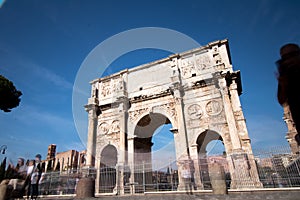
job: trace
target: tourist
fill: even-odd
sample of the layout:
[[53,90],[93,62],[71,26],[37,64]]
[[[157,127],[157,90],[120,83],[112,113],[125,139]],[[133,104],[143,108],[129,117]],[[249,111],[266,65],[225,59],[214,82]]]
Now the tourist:
[[25,165],[25,161],[24,158],[18,158],[18,163],[16,168],[18,173],[18,175],[20,178],[25,180],[27,173],[27,165]]
[[31,189],[32,191],[31,184],[31,176],[34,171],[35,165],[35,160],[29,160],[28,163],[27,171],[27,175],[24,186],[24,190],[27,186],[27,199],[29,199],[29,197],[31,194]]
[[192,193],[192,179],[190,170],[188,166],[184,165],[182,170],[181,173],[182,178],[184,183],[185,189],[186,190],[187,194]]
[[36,194],[36,198],[39,192],[38,189],[39,184],[38,184],[41,178],[42,174],[43,168],[41,160],[41,155],[39,154],[38,153],[35,157],[35,161],[34,172],[36,177],[35,178],[37,179],[35,183],[34,181],[35,186],[33,187],[35,187],[34,190],[34,194]]
[[281,59],[277,61],[278,71],[278,92],[277,94],[279,103],[283,106],[287,104],[289,106],[292,117],[296,127],[297,132],[298,132],[295,138],[299,146],[300,144],[300,103],[299,105],[300,99],[300,93],[298,85],[299,85],[300,69],[300,49],[298,45],[294,44],[287,44],[282,46],[280,50]]
[[31,182],[30,193],[31,199],[37,199],[38,193],[38,189],[39,181],[40,177],[39,170],[38,168],[34,168],[34,170],[32,174],[31,175]]

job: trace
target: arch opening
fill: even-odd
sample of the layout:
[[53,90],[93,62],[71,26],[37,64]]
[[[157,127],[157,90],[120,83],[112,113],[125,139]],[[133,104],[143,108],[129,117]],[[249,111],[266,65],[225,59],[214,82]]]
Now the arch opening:
[[203,184],[204,189],[212,189],[211,183],[209,175],[209,165],[212,163],[217,163],[223,166],[224,170],[226,174],[224,175],[228,176],[228,183],[230,186],[230,176],[228,164],[227,164],[225,148],[223,143],[223,139],[219,133],[215,132],[216,131],[206,130],[199,135],[197,139],[197,145],[199,169],[200,177],[201,181]]
[[[170,130],[172,127],[171,121],[164,115],[159,113],[150,113],[139,120],[135,129],[134,134],[136,136],[134,139],[134,155],[135,173],[134,180],[141,185],[146,185],[147,189],[151,188],[155,190],[165,190],[176,189],[178,181],[175,176],[177,172],[176,159],[174,139],[174,135]],[[136,187],[136,192],[145,190],[145,188],[140,188]]]
[[117,148],[112,145],[108,145],[101,151],[100,168],[100,193],[112,193],[116,185],[116,173],[117,155]]

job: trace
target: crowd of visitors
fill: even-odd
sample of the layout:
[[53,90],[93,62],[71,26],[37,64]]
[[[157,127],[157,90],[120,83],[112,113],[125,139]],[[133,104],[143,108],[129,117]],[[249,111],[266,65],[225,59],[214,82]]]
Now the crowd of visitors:
[[20,197],[21,196],[27,196],[27,199],[37,199],[39,192],[39,185],[42,183],[43,179],[44,166],[42,164],[41,159],[41,155],[37,154],[34,159],[25,161],[25,159],[23,158],[18,158],[18,161],[16,166],[14,166],[11,162],[9,165],[7,174],[8,173],[10,173],[10,177],[12,177],[9,181],[8,185],[12,186],[12,190],[18,191]]

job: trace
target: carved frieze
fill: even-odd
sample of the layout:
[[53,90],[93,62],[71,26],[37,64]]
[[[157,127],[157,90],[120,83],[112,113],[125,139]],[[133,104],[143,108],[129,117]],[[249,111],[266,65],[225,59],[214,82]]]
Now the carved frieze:
[[105,97],[110,95],[111,94],[110,81],[104,81],[106,82],[102,82],[101,91],[101,97]]
[[201,72],[203,70],[208,69],[212,66],[212,62],[209,56],[207,55],[201,55],[203,56],[198,56],[200,57],[196,58],[196,65],[199,72]]
[[140,116],[144,114],[145,113],[149,113],[149,107],[145,107],[147,108],[144,108],[132,111],[129,111],[129,117],[132,122],[136,121],[139,117]]
[[123,90],[123,81],[122,80],[118,78],[119,79],[113,79],[112,81],[112,85],[111,89],[113,93],[116,92]]
[[181,68],[182,76],[185,78],[187,78],[191,77],[193,73],[196,73],[194,62],[191,60],[184,60],[183,59]]
[[122,78],[114,78],[116,79],[111,79],[107,81],[103,81],[101,84],[100,90],[100,97],[104,98],[110,96],[119,91],[123,90],[123,82]]
[[171,102],[169,103],[160,105],[159,107],[165,110],[172,118],[176,120],[177,116],[175,105],[175,102]]

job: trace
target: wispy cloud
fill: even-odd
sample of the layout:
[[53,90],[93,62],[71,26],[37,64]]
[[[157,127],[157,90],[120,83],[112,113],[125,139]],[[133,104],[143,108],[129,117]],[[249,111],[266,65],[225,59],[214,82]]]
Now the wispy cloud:
[[26,69],[30,70],[32,73],[36,78],[45,80],[61,88],[68,89],[72,89],[74,84],[68,81],[63,77],[46,68],[32,62],[24,60],[21,61],[19,61],[19,66],[23,67]]
[[25,57],[16,50],[9,46],[4,43],[1,43],[0,48],[0,52],[4,52],[6,58],[1,61],[1,71],[8,73],[15,79],[26,84],[29,80],[35,80],[35,83],[40,83],[47,82],[52,84],[60,88],[67,89],[73,89],[73,83],[68,81],[68,80],[47,68],[33,61],[26,57]]
[[61,130],[64,128],[66,128],[74,126],[74,122],[70,119],[56,114],[45,111],[33,106],[27,106],[29,105],[25,106],[17,112],[21,113],[15,117],[22,122],[22,123],[32,125],[36,124],[40,124],[44,125],[48,127],[56,128]]
[[86,149],[85,145],[81,142],[71,142],[73,143],[68,143],[66,144],[62,147],[59,149],[71,150],[71,149],[73,150],[82,151]]
[[[274,146],[282,145],[286,145],[287,143],[285,137],[287,130],[286,126],[283,120],[279,119],[275,119],[269,116],[257,115],[253,115],[248,117],[247,118],[247,123],[249,134],[252,144],[253,148],[266,148]],[[260,145],[264,144],[264,146]]]

